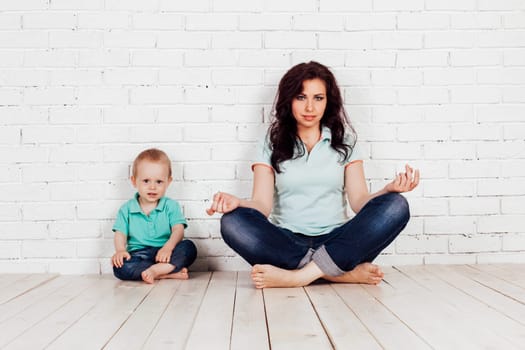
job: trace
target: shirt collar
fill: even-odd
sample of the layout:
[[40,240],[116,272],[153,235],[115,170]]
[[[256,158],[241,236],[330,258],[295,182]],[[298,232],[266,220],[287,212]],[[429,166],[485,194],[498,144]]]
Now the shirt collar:
[[331,141],[331,140],[332,134],[331,136],[331,131],[327,126],[323,126],[321,130],[321,140],[325,141],[323,140]]
[[[133,213],[140,213],[143,211],[142,210],[139,203],[139,194],[137,191],[134,196],[134,200],[131,201],[130,206],[130,212]],[[154,209],[157,211],[161,211],[164,209],[166,202],[166,197],[162,197],[159,201],[156,208]]]

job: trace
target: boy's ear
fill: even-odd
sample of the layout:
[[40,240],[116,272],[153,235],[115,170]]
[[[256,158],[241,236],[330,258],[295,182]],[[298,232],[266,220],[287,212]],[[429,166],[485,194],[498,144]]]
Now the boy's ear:
[[136,187],[136,180],[135,176],[130,176],[130,180],[133,186]]
[[168,178],[168,184],[172,184],[171,183],[173,179],[171,176]]

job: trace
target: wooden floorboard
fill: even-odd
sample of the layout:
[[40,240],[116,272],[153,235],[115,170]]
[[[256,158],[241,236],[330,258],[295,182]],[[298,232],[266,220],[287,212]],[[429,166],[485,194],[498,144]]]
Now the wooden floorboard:
[[522,349],[525,342],[525,265],[501,264],[496,265],[405,266],[385,267],[385,281],[376,286],[344,284],[315,283],[308,287],[258,290],[253,287],[248,272],[195,272],[188,281],[162,280],[150,285],[140,282],[122,282],[111,276],[67,276],[36,274],[0,274],[0,349],[174,349],[385,349]]

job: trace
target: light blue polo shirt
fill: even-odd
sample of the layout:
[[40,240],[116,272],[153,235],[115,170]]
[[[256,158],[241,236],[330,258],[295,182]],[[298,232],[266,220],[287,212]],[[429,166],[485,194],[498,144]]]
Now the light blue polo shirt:
[[143,212],[138,201],[139,194],[137,192],[133,199],[128,200],[119,210],[113,227],[113,231],[119,231],[128,237],[127,242],[127,250],[132,251],[147,247],[161,247],[167,242],[171,235],[171,228],[177,224],[182,224],[186,229],[187,223],[180,206],[177,201],[166,197],[161,198],[156,208],[147,215]]
[[[331,138],[331,132],[329,128],[323,127],[320,140],[309,153],[305,151],[302,157],[285,161],[280,164],[281,174],[274,171],[275,177],[274,204],[269,219],[276,225],[304,235],[315,236],[328,233],[348,220],[344,188],[344,175],[346,166],[355,161],[361,161],[361,157],[356,146],[349,158],[341,163],[341,155],[330,146]],[[271,166],[271,152],[267,137],[259,144],[258,159],[253,165],[260,164]]]

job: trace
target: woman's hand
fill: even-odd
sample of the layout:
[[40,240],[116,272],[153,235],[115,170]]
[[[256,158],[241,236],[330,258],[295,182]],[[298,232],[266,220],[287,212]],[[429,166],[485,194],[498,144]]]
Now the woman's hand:
[[405,165],[406,173],[400,173],[396,176],[394,180],[385,186],[385,191],[390,192],[396,192],[398,193],[411,191],[418,185],[419,181],[419,170],[414,170],[408,165],[409,164]]
[[120,268],[122,267],[124,263],[124,259],[129,260],[131,259],[131,255],[127,251],[123,250],[125,251],[116,251],[112,257],[112,263],[114,267]]
[[239,207],[240,203],[240,199],[233,195],[227,193],[221,192],[217,192],[213,197],[213,201],[209,209],[206,210],[208,215],[212,215],[217,212],[220,213],[227,213],[232,211]]

